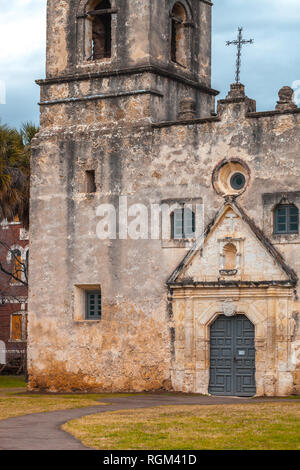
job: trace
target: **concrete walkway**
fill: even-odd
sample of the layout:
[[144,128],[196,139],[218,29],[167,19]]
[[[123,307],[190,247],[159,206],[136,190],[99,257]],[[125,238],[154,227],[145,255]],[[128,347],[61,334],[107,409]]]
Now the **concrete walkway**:
[[0,422],[0,449],[5,450],[89,450],[73,437],[61,429],[62,425],[67,422],[90,414],[101,413],[120,410],[129,409],[147,408],[165,405],[207,405],[251,403],[256,402],[267,401],[264,399],[250,399],[226,397],[213,397],[158,394],[148,394],[129,397],[110,398],[98,400],[103,403],[106,402],[110,405],[102,406],[96,406],[84,408],[32,414],[8,419]]

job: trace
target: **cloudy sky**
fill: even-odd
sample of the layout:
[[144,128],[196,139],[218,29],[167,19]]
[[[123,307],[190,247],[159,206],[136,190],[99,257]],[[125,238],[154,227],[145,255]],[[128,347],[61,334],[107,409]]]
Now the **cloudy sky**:
[[[235,39],[238,26],[244,26],[245,39],[254,38],[255,44],[244,47],[241,81],[246,85],[248,96],[257,100],[259,110],[274,109],[279,88],[284,85],[291,85],[300,78],[299,54],[300,46],[300,0],[214,0],[213,15],[213,69],[212,86],[221,91],[220,98],[224,97],[228,91],[230,83],[234,81],[235,47],[226,47],[225,41]],[[0,119],[13,126],[19,126],[22,122],[30,120],[38,124],[38,108],[39,90],[33,80],[44,77],[45,61],[45,12],[46,0],[0,0],[0,80],[6,84],[6,104],[0,104]]]

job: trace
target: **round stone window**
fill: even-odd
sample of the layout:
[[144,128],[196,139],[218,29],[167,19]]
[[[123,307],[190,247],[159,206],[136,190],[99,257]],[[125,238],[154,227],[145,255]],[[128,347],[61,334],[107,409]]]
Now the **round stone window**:
[[236,158],[237,159],[225,159],[218,164],[215,168],[213,172],[212,179],[213,186],[216,192],[220,195],[224,197],[229,196],[237,197],[244,193],[249,184],[250,178],[250,170],[248,166],[245,162],[240,159]]
[[238,173],[233,174],[230,180],[230,184],[233,189],[239,191],[243,189],[246,183],[246,179],[244,175],[244,174],[238,172]]

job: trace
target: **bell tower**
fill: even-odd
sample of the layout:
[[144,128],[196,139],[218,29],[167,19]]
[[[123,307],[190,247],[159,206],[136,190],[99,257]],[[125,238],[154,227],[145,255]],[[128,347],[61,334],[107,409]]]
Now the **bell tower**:
[[63,119],[67,125],[75,125],[84,123],[123,124],[142,122],[173,121],[185,113],[179,113],[181,101],[191,101],[189,117],[208,117],[214,109],[214,98],[218,92],[211,88],[211,13],[212,3],[206,0],[65,0],[61,2],[48,0],[47,17],[47,66],[46,79],[38,81],[41,86],[41,126],[57,125]]

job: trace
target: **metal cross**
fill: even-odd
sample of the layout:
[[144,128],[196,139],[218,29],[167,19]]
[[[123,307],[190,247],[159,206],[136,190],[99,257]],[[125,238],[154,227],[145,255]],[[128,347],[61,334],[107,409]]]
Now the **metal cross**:
[[238,36],[237,40],[231,41],[227,41],[226,44],[228,46],[232,45],[236,45],[238,50],[237,51],[236,72],[236,83],[240,83],[240,79],[241,61],[242,46],[248,44],[253,44],[254,40],[252,39],[248,40],[244,40],[242,36],[243,28],[241,27],[239,28],[238,29]]

